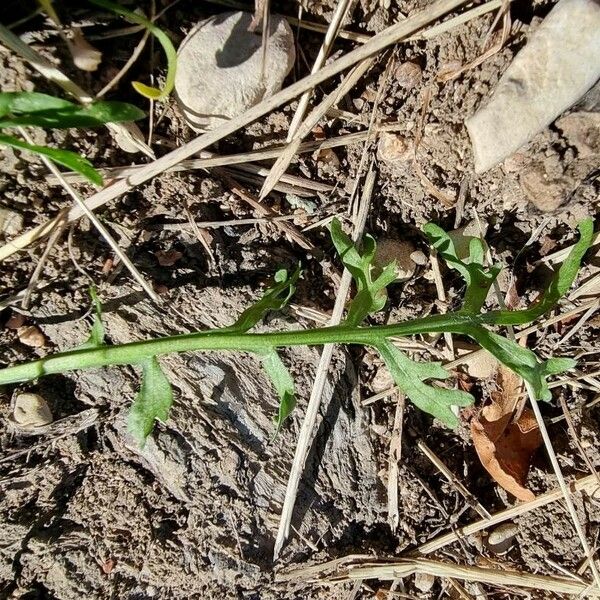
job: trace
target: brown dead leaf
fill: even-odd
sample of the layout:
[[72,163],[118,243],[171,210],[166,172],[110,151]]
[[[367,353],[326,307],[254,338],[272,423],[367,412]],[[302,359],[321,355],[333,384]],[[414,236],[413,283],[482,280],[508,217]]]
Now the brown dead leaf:
[[520,500],[531,501],[536,497],[525,486],[532,456],[543,441],[535,417],[531,410],[525,408],[515,421],[515,410],[522,392],[523,383],[520,377],[505,367],[500,366],[496,376],[498,391],[492,394],[492,401],[481,410],[479,416],[471,420],[471,434],[475,448],[482,464],[497,483]]

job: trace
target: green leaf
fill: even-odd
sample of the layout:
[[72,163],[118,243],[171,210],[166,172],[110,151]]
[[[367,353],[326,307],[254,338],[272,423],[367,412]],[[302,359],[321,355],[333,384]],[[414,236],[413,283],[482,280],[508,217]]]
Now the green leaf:
[[128,420],[128,429],[143,449],[146,439],[153,429],[156,418],[164,423],[168,418],[169,411],[173,401],[173,392],[172,387],[162,370],[156,356],[144,360],[142,364],[142,381],[139,393],[131,407]]
[[137,92],[150,99],[161,101],[166,99],[169,95],[174,87],[177,62],[177,53],[169,37],[158,27],[153,23],[144,17],[121,6],[109,0],[89,0],[95,4],[122,16],[131,22],[144,26],[147,29],[155,36],[163,48],[167,59],[167,73],[164,87],[161,89],[149,86],[140,82],[133,82],[132,85]]
[[[424,233],[428,236],[430,243],[450,267],[458,271],[465,281],[467,286],[463,302],[462,312],[473,313],[479,313],[487,297],[490,286],[492,285],[501,269],[497,266],[485,267],[485,248],[484,243],[481,239],[470,236],[465,236],[460,240],[454,235],[448,233],[433,223],[427,223],[423,228]],[[467,252],[461,252],[462,248],[458,247],[459,243],[464,245]],[[465,258],[461,256],[467,254]]]
[[372,277],[375,269],[373,263],[376,246],[374,239],[370,236],[365,236],[362,255],[360,254],[353,242],[343,231],[339,219],[334,219],[331,224],[331,238],[344,265],[351,274],[356,284],[357,292],[350,304],[345,323],[352,326],[357,326],[370,314],[380,311],[385,305],[387,298],[386,287],[396,279],[397,275],[396,264],[392,263],[384,267],[374,281]]
[[262,363],[266,373],[269,377],[279,396],[280,402],[276,423],[276,435],[284,422],[292,412],[295,407],[296,403],[294,392],[294,382],[292,377],[288,370],[275,350],[272,349],[262,357]]
[[444,380],[451,375],[438,363],[417,363],[405,355],[390,342],[386,341],[376,345],[396,384],[419,409],[434,416],[449,427],[453,428],[458,425],[458,419],[449,407],[454,406],[468,406],[474,403],[474,398],[469,394],[462,391],[432,386],[424,382],[429,379]]
[[97,127],[110,122],[124,122],[137,120],[144,117],[145,113],[135,106],[124,102],[102,101],[96,102],[87,106],[83,106],[45,94],[30,92],[5,92],[0,94],[0,128],[20,126],[39,126],[47,128]]
[[241,333],[246,332],[256,325],[264,316],[267,312],[279,310],[284,307],[295,292],[295,285],[302,270],[298,267],[289,277],[286,269],[279,270],[275,275],[275,284],[266,289],[261,299],[243,312],[234,324],[220,330]]
[[554,308],[560,299],[571,287],[575,280],[585,254],[592,244],[594,236],[594,226],[592,218],[587,218],[578,224],[580,238],[573,247],[568,256],[562,264],[539,301],[528,309],[515,311],[492,311],[484,315],[486,322],[491,324],[514,325],[529,323]]
[[0,143],[5,145],[37,154],[46,156],[54,162],[64,166],[84,176],[92,183],[101,186],[103,182],[102,176],[100,174],[87,159],[73,152],[65,150],[55,149],[43,146],[31,145],[12,136],[0,135]]
[[88,340],[84,343],[76,348],[78,350],[99,347],[104,345],[105,329],[102,320],[102,305],[97,294],[95,287],[91,286],[89,290],[89,293],[91,297],[94,308],[94,316],[92,328]]
[[545,361],[540,361],[534,352],[521,346],[516,342],[488,330],[480,326],[469,326],[466,330],[467,334],[474,339],[484,348],[488,351],[499,361],[519,375],[529,383],[535,395],[538,400],[550,401],[552,397],[546,380],[547,376],[557,374],[573,368],[576,364],[575,360],[567,358],[551,358]]

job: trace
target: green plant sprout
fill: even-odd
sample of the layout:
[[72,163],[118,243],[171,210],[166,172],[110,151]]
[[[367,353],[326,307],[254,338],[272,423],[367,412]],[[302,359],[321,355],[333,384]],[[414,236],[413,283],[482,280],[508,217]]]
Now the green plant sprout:
[[[32,126],[63,129],[73,127],[93,128],[112,122],[124,122],[137,120],[144,117],[145,113],[133,105],[124,102],[102,101],[83,106],[49,95],[33,92],[1,92],[0,97],[0,130],[8,128]],[[19,138],[9,135],[0,134],[0,144],[44,156],[59,164],[79,173],[96,185],[102,185],[103,181],[100,174],[87,159],[74,152],[42,146],[29,144]]]
[[125,18],[131,22],[143,26],[153,34],[162,46],[167,59],[167,71],[164,88],[160,89],[156,88],[137,81],[132,82],[132,85],[137,92],[148,99],[160,101],[165,100],[169,95],[174,87],[175,81],[177,61],[177,53],[168,35],[153,23],[144,17],[109,0],[90,0],[91,3],[106,9]]
[[344,232],[336,219],[331,224],[331,234],[336,250],[355,280],[356,293],[348,306],[346,318],[340,325],[305,330],[259,333],[249,332],[269,311],[282,309],[291,297],[300,274],[299,268],[290,274],[283,270],[277,271],[274,284],[265,291],[261,299],[242,313],[235,323],[228,327],[113,346],[105,344],[99,301],[93,296],[96,307],[92,335],[83,347],[0,370],[0,385],[33,380],[41,376],[110,365],[139,365],[142,369],[141,388],[132,406],[129,418],[129,429],[142,446],[157,420],[166,421],[173,398],[172,387],[161,368],[157,357],[165,354],[192,351],[243,351],[258,355],[280,398],[277,429],[294,409],[294,384],[291,376],[278,355],[278,348],[335,343],[371,346],[379,352],[399,388],[420,409],[434,416],[451,428],[459,423],[451,407],[471,405],[475,400],[469,393],[429,383],[447,379],[451,375],[438,363],[415,362],[392,344],[390,338],[419,334],[448,332],[468,336],[528,382],[539,400],[551,400],[546,377],[573,368],[575,361],[568,358],[552,358],[542,361],[530,350],[490,330],[486,326],[521,325],[531,322],[552,308],[571,286],[578,272],[582,258],[593,241],[593,221],[588,218],[579,224],[580,237],[539,301],[528,309],[512,311],[505,310],[481,311],[489,290],[499,271],[498,266],[484,266],[484,244],[477,238],[469,239],[469,257],[460,259],[451,236],[432,223],[423,227],[432,245],[449,266],[457,270],[465,280],[466,290],[461,308],[457,311],[383,326],[362,325],[365,318],[383,308],[387,297],[386,288],[396,278],[394,263],[377,272],[373,263],[376,245],[372,237],[366,235],[361,253]]

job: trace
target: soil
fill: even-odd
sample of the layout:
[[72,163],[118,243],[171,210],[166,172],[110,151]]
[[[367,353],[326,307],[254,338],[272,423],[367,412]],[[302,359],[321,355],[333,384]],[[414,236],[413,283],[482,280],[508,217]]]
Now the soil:
[[[293,454],[319,356],[317,348],[299,348],[282,353],[297,383],[298,408],[273,440],[277,400],[255,357],[239,353],[185,354],[160,359],[175,389],[175,402],[167,424],[159,424],[143,450],[129,437],[124,420],[139,385],[139,372],[131,367],[84,371],[3,389],[0,403],[0,598],[222,598],[259,599],[372,597],[386,582],[367,582],[360,588],[275,581],[274,573],[351,554],[390,556],[408,551],[454,526],[480,518],[415,445],[422,438],[491,513],[516,503],[482,468],[470,438],[467,410],[455,432],[407,404],[404,415],[399,482],[400,526],[393,532],[388,524],[386,491],[389,448],[397,397],[365,405],[361,401],[386,387],[387,375],[378,357],[366,349],[338,348],[334,354],[316,434],[298,495],[291,536],[276,566],[272,561],[274,541]],[[376,181],[367,228],[373,236],[405,240],[429,254],[420,226],[431,220],[449,229],[479,218],[487,227],[486,239],[496,260],[509,267],[498,283],[505,294],[513,277],[522,306],[535,298],[548,276],[539,259],[572,243],[574,226],[584,215],[598,216],[600,152],[598,97],[591,95],[500,166],[475,176],[464,122],[488,96],[501,74],[552,5],[550,1],[512,3],[512,33],[501,51],[446,83],[439,79],[478,56],[494,17],[488,14],[430,40],[405,43],[384,55],[338,107],[356,115],[352,122],[335,115],[322,121],[319,133],[328,137],[366,130],[380,89],[379,122],[393,125],[403,148],[416,148],[417,161],[375,159]],[[160,175],[97,212],[164,301],[158,307],[139,290],[89,223],[83,220],[70,229],[49,255],[28,311],[9,300],[0,314],[0,364],[9,365],[73,347],[86,339],[90,326],[88,286],[93,281],[103,302],[108,341],[115,344],[230,324],[256,298],[275,270],[302,262],[306,272],[290,309],[267,318],[258,330],[312,327],[306,308],[329,314],[337,291],[330,275],[340,269],[324,227],[304,234],[320,252],[306,252],[270,223],[208,229],[214,260],[209,258],[185,217],[185,209],[199,222],[258,217],[216,172],[196,170]],[[432,556],[465,564],[483,564],[557,575],[556,564],[575,573],[584,557],[564,504],[557,502],[515,520],[519,533],[507,554],[497,555],[473,540],[451,545]],[[296,227],[344,212],[364,151],[361,143],[324,153],[302,154],[288,172],[336,186],[307,199],[275,191],[266,201],[273,211],[294,215]],[[39,14],[15,30],[90,92],[97,92],[128,59],[141,34],[99,40],[93,37],[124,24],[75,5],[61,8],[103,53],[104,60],[94,75],[75,70],[62,41]],[[48,182],[39,159],[3,148],[0,152],[0,207],[11,211],[10,226],[3,227],[2,244],[54,215],[70,202],[61,189]],[[589,472],[564,421],[550,420],[561,414],[560,395],[572,409],[577,433],[595,467],[600,467],[600,405],[583,407],[599,395],[592,385],[557,387],[554,401],[543,408],[566,477],[581,477]],[[449,270],[442,270],[448,303],[439,302],[428,262],[407,282],[391,287],[388,307],[373,322],[400,320],[460,306],[461,282]],[[543,329],[527,341],[541,355],[577,356],[583,373],[597,370],[600,321],[593,316],[564,343],[560,340],[577,323],[576,319]],[[122,166],[150,160],[121,150],[106,130],[33,131],[36,141],[83,152],[96,166]],[[218,144],[213,151],[226,154],[282,144],[297,105],[295,101]],[[374,32],[427,6],[419,0],[383,3],[361,0],[344,27],[359,32]],[[11,423],[11,398],[20,391],[35,391],[47,400],[56,422],[36,435],[24,433]],[[193,138],[173,99],[155,109],[152,149],[159,155]],[[59,95],[59,91],[10,52],[0,53],[1,91],[42,91]],[[7,299],[26,287],[45,246],[43,242],[5,260],[0,275],[0,295]],[[203,17],[226,10],[224,6],[180,0],[159,22],[177,43]],[[153,62],[162,63],[148,48],[109,98],[143,104],[127,81],[147,79]],[[547,455],[540,449],[531,468],[528,486],[536,495],[557,487]],[[429,590],[411,576],[403,580],[405,598],[459,597],[438,577]],[[299,43],[303,52],[289,81],[307,74],[323,36],[302,29]],[[600,523],[600,503],[584,494],[576,498],[577,511],[592,544]],[[13,324],[18,315],[46,336],[42,349],[23,345]],[[459,378],[483,404],[494,382],[472,378],[461,368]],[[326,23],[336,2],[313,0],[305,4],[307,18]],[[517,592],[465,582],[467,593],[516,598]],[[580,285],[597,275],[600,257],[591,252],[579,277]],[[296,3],[272,1],[271,10],[296,16]],[[416,355],[440,360],[444,339]],[[27,8],[10,1],[7,22],[27,15]],[[353,43],[339,40],[333,54],[348,52]],[[335,87],[332,80],[317,90],[318,99]],[[383,74],[392,56],[396,66],[386,81]],[[543,232],[525,245],[539,226]],[[531,597],[553,597],[533,590]],[[148,135],[148,120],[139,126]]]

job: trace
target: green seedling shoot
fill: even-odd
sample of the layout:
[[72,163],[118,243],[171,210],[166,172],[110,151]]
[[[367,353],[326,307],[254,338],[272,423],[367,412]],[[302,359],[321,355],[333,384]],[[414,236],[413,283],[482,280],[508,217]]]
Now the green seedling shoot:
[[[18,127],[36,126],[52,129],[62,129],[74,127],[93,128],[109,123],[134,121],[144,117],[145,113],[137,107],[124,102],[102,101],[83,106],[49,95],[33,92],[1,92],[0,97],[0,130]],[[0,134],[0,144],[45,156],[54,162],[83,175],[93,184],[102,185],[103,181],[100,174],[87,159],[74,152],[31,144],[11,135]]]
[[526,310],[483,310],[487,294],[499,271],[497,266],[485,267],[483,241],[473,237],[469,243],[469,257],[460,259],[451,236],[431,223],[423,228],[432,245],[449,266],[459,272],[466,284],[462,307],[457,311],[381,326],[370,326],[364,323],[367,317],[383,308],[387,298],[386,287],[395,279],[395,265],[391,264],[378,271],[373,264],[376,246],[373,237],[366,236],[361,251],[355,246],[335,219],[331,226],[332,240],[343,263],[354,277],[356,292],[347,309],[346,319],[338,326],[280,332],[252,333],[251,329],[270,311],[282,309],[293,295],[300,272],[277,271],[273,285],[229,327],[112,346],[105,344],[98,301],[92,335],[83,347],[0,370],[0,385],[33,380],[45,375],[113,365],[137,365],[143,370],[141,388],[132,406],[129,419],[129,429],[142,446],[157,420],[166,422],[173,399],[173,390],[159,363],[158,357],[171,353],[195,351],[241,351],[253,353],[259,357],[280,398],[277,425],[278,429],[294,408],[294,387],[292,377],[277,353],[280,348],[304,345],[316,346],[332,343],[371,346],[379,352],[399,388],[420,409],[434,416],[449,427],[455,427],[459,422],[451,407],[471,405],[475,400],[470,394],[437,384],[451,377],[439,362],[415,362],[392,343],[391,338],[430,333],[451,333],[468,336],[529,383],[538,400],[551,400],[546,377],[572,368],[576,362],[568,358],[539,359],[532,351],[488,328],[494,326],[521,325],[531,322],[551,309],[573,284],[583,257],[593,240],[593,221],[588,219],[579,224],[580,237],[539,301]]
[[137,92],[148,99],[162,101],[168,97],[174,87],[175,81],[177,61],[177,53],[168,35],[153,23],[144,17],[109,0],[89,0],[94,4],[121,16],[131,22],[144,27],[159,41],[165,53],[167,61],[167,72],[163,89],[156,88],[137,81],[132,82],[132,85]]

